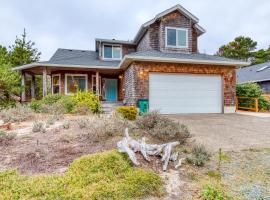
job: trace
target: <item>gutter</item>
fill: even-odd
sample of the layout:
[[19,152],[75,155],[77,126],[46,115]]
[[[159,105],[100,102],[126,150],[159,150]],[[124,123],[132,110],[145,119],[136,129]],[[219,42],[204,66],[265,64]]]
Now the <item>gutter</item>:
[[38,63],[33,63],[31,64],[25,65],[17,67],[14,67],[13,69],[14,71],[18,71],[31,68],[34,67],[44,66],[45,67],[60,67],[64,68],[62,67],[69,68],[82,68],[93,69],[91,68],[96,69],[121,69],[117,67],[103,66],[94,66],[78,65],[74,65],[58,64],[54,64]]
[[222,61],[205,60],[187,59],[172,58],[154,57],[150,57],[138,56],[134,56],[126,55],[119,65],[118,66],[118,67],[123,68],[125,68],[121,66],[125,63],[124,62],[128,61],[132,62],[133,61],[137,61],[156,62],[161,62],[172,63],[176,63],[201,64],[208,64],[215,65],[213,64],[220,65],[229,66],[240,67],[250,65],[250,63],[249,62],[235,61],[236,62]]

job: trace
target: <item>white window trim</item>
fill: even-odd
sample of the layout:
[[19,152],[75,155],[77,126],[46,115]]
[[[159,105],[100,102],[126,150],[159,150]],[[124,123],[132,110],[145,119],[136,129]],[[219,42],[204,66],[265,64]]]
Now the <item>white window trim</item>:
[[[102,56],[103,60],[121,60],[122,58],[122,45],[113,45],[115,44],[104,43],[102,46]],[[104,46],[112,46],[112,58],[105,58],[104,55]],[[120,47],[121,51],[120,49],[120,58],[113,58],[113,47]]]
[[[169,27],[166,27],[165,30],[165,46],[171,48],[188,48],[189,45],[188,40],[189,42],[188,38],[189,30],[186,28]],[[173,29],[177,31],[178,30],[182,30],[186,31],[186,46],[178,46],[178,41],[177,32],[176,35],[176,46],[170,45],[167,44],[167,30],[169,29]]]
[[74,93],[68,93],[67,90],[67,77],[70,76],[84,76],[86,79],[86,85],[85,90],[87,93],[88,89],[88,75],[86,74],[65,74],[65,94],[67,95],[71,95]]
[[[94,82],[96,79],[96,75],[92,75],[92,84],[91,82],[92,88],[92,92],[94,92],[94,88],[93,90],[94,86]],[[101,91],[102,93],[101,89],[102,91],[101,82],[102,81],[101,76],[99,76],[99,95],[101,95]]]
[[51,84],[51,90],[52,94],[54,94],[53,89],[53,78],[57,76],[59,77],[59,94],[61,94],[61,74],[54,74],[52,75]]

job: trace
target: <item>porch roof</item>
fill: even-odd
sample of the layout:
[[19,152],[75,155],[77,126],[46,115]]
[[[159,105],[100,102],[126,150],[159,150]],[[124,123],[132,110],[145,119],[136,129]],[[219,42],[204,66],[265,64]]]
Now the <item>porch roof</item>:
[[141,51],[125,55],[121,62],[119,61],[110,61],[100,60],[98,57],[98,53],[94,51],[75,50],[63,49],[58,49],[51,59],[45,62],[39,62],[21,66],[13,68],[16,70],[22,70],[29,69],[37,67],[66,68],[81,69],[94,69],[115,70],[119,70],[123,69],[127,67],[134,61],[156,62],[175,63],[198,64],[216,65],[238,67],[247,66],[251,63],[239,60],[235,60],[212,55],[200,54],[190,54],[172,53],[168,53],[157,51],[158,50]]
[[62,68],[60,67],[71,68],[76,68],[93,69],[97,68],[108,69],[118,69],[118,64],[119,66],[120,61],[108,61],[99,59],[98,52],[94,51],[84,50],[62,49],[58,49],[54,54],[49,61],[32,63],[30,64],[19,66],[14,68],[14,70],[20,70],[29,69],[35,67],[43,66],[52,67],[57,67]]

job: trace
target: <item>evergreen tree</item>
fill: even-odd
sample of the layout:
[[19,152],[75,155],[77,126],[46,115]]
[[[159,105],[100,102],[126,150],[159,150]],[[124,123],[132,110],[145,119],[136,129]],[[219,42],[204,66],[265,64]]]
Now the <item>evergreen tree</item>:
[[25,30],[25,28],[20,38],[16,36],[15,44],[11,46],[9,52],[10,62],[12,66],[18,66],[31,63],[33,62],[37,62],[40,58],[41,53],[39,52],[37,48],[34,48],[35,44],[35,43],[30,40],[28,42],[27,38],[27,34]]

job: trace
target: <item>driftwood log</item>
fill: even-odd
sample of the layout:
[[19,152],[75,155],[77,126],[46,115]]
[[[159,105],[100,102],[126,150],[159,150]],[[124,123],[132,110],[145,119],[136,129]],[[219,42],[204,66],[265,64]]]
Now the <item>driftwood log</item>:
[[140,152],[143,156],[145,160],[150,161],[148,156],[161,156],[161,160],[163,163],[163,170],[166,171],[170,160],[175,161],[177,160],[178,156],[178,154],[173,154],[172,156],[172,151],[174,147],[180,144],[179,142],[173,142],[157,145],[159,144],[147,144],[144,137],[140,140],[135,140],[130,137],[128,131],[127,127],[125,130],[125,136],[122,140],[117,143],[117,147],[119,152],[123,152],[127,153],[129,157],[133,164],[137,166],[140,165],[136,157],[136,152]]

